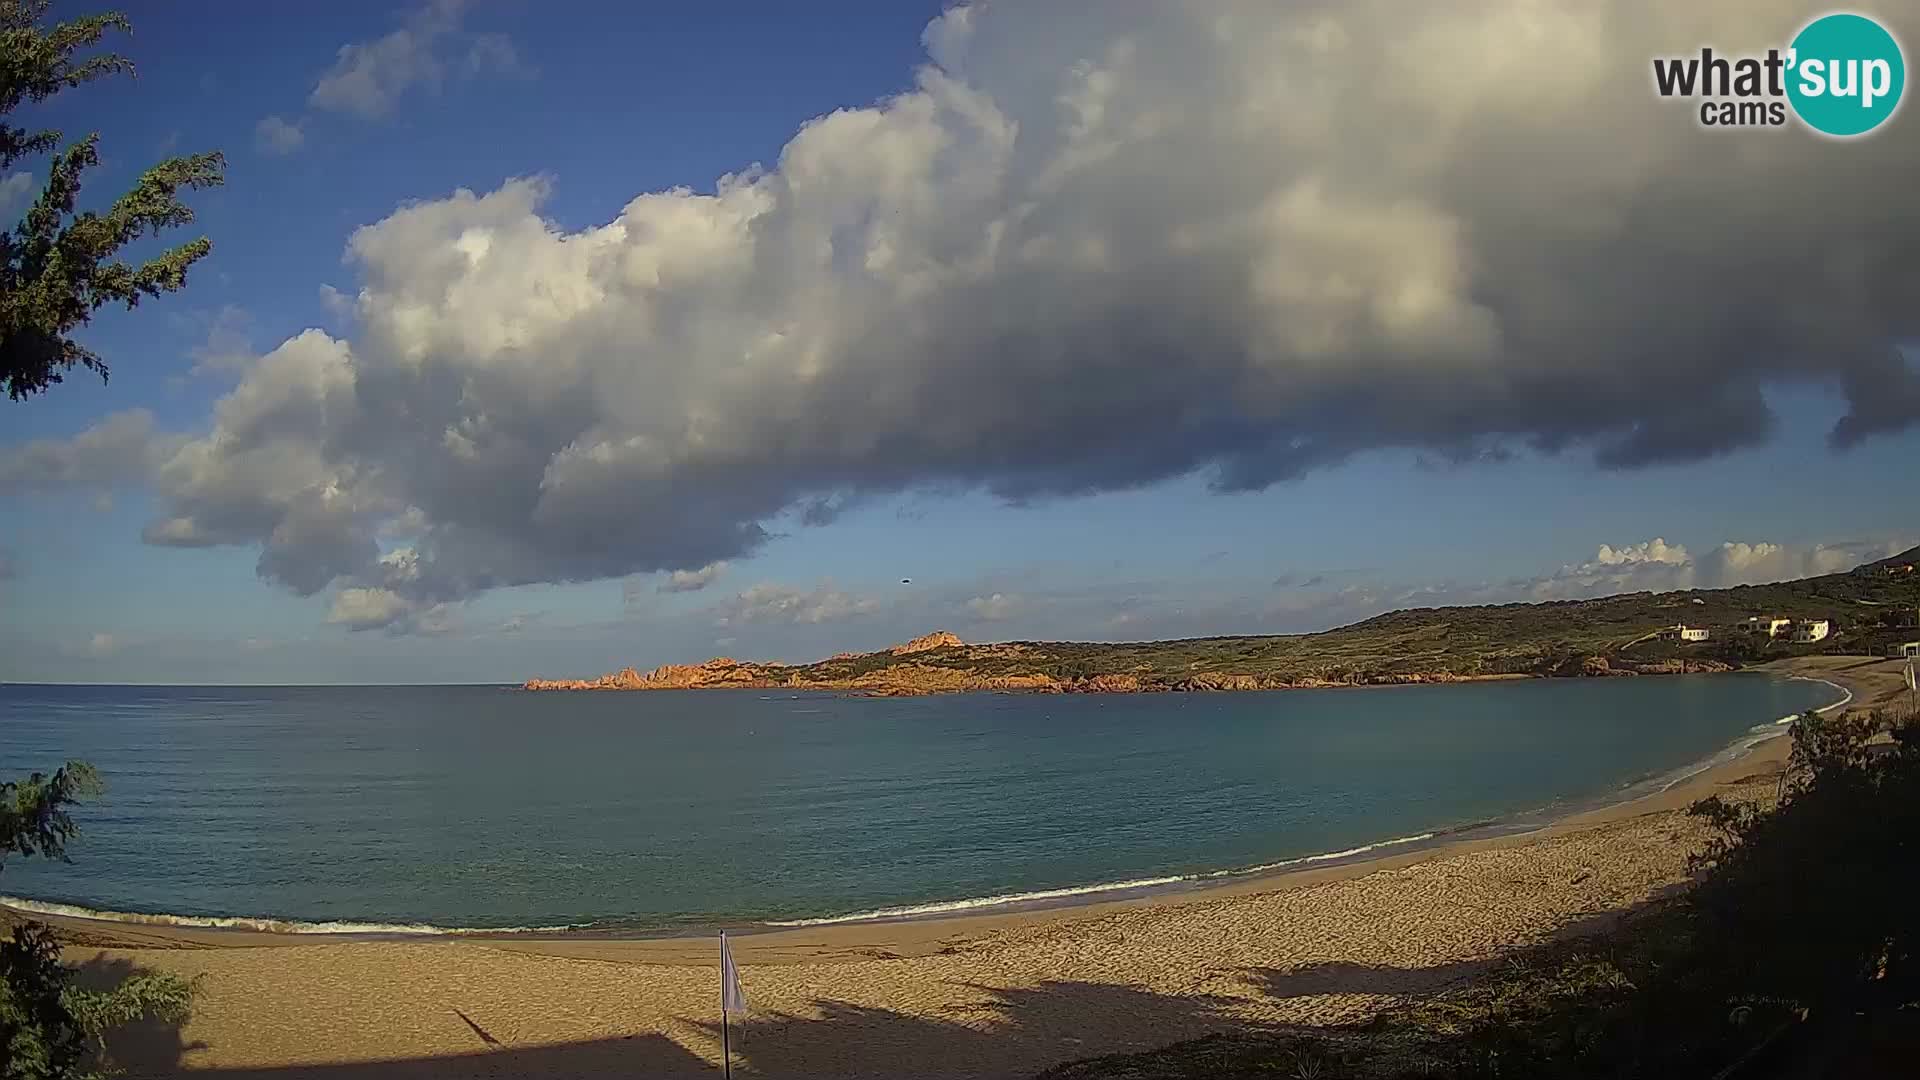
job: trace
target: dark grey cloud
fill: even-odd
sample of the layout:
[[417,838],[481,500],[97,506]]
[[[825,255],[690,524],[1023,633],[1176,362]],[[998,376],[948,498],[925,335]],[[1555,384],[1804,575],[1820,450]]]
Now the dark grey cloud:
[[[261,574],[294,590],[385,589],[394,621],[497,587],[691,570],[753,552],[780,528],[821,524],[860,499],[905,491],[985,491],[1016,503],[1126,489],[1199,472],[1221,490],[1256,490],[1378,450],[1464,468],[1522,453],[1581,453],[1612,469],[1699,460],[1761,443],[1777,426],[1765,388],[1809,383],[1837,389],[1846,412],[1829,437],[1842,448],[1920,420],[1920,375],[1892,346],[1920,339],[1920,220],[1907,191],[1920,160],[1910,114],[1870,139],[1838,144],[1799,131],[1709,132],[1648,88],[1651,56],[1779,45],[1806,16],[1787,0],[1676,5],[1643,0],[1481,0],[1419,7],[1386,0],[1339,6],[1207,3],[956,6],[927,30],[930,61],[906,95],[807,123],[771,166],[722,179],[710,195],[680,190],[639,195],[607,224],[569,232],[540,216],[546,178],[409,205],[350,238],[352,337],[308,331],[250,367],[204,436],[171,454],[156,483],[168,511],[147,533],[154,543],[258,545]],[[404,577],[381,561],[381,528],[403,514],[419,522]],[[390,83],[353,74],[372,52],[343,57],[340,104],[385,102]]]

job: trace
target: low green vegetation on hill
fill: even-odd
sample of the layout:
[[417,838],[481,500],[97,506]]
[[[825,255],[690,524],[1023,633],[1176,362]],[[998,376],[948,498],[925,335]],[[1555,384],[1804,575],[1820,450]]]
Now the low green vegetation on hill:
[[[1401,610],[1328,631],[1303,635],[1243,636],[1132,643],[1023,642],[942,647],[898,656],[882,651],[787,669],[809,683],[885,678],[890,668],[946,668],[984,679],[1038,674],[1066,680],[1118,674],[1172,682],[1204,672],[1288,680],[1366,681],[1394,677],[1577,673],[1587,657],[1605,657],[1631,665],[1677,659],[1711,660],[1737,664],[1799,652],[1881,652],[1888,642],[1920,636],[1920,630],[1896,630],[1902,611],[1910,618],[1920,599],[1920,573],[1891,573],[1878,562],[1849,572],[1774,584],[1664,593],[1636,593],[1586,600]],[[1743,634],[1738,628],[1750,616],[1830,620],[1833,632],[1827,640],[1805,646]],[[1705,643],[1683,644],[1650,638],[1658,628],[1679,623],[1708,628],[1712,637]],[[1920,558],[1919,548],[1886,563]]]
[[[631,668],[594,679],[529,679],[529,690],[624,690],[775,687],[840,690],[885,695],[971,691],[1082,692],[1253,690],[1347,684],[1449,681],[1476,677],[1666,673],[1727,670],[1751,662],[1808,652],[1882,653],[1890,642],[1920,639],[1920,573],[1911,570],[1920,548],[1900,556],[1843,573],[1773,584],[1662,593],[1635,593],[1594,599],[1400,610],[1320,633],[1114,643],[1030,641],[972,644],[940,631],[880,652],[840,655],[816,663],[792,665],[714,659],[698,665],[668,665],[643,673]],[[1829,622],[1829,637],[1803,645],[1744,632],[1743,622],[1753,616]],[[1682,642],[1660,638],[1658,631],[1679,624],[1708,630],[1707,642]]]

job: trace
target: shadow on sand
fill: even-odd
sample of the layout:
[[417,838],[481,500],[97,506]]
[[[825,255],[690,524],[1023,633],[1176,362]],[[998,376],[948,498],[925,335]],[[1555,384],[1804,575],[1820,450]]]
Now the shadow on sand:
[[[962,1077],[1027,1076],[1048,1066],[1119,1049],[1144,1049],[1234,1026],[1219,1010],[1227,1000],[1203,996],[1170,996],[1122,986],[1052,981],[1024,989],[987,991],[993,1000],[945,1016],[927,1017],[825,999],[798,1013],[762,1012],[732,1022],[730,1032],[735,1074],[745,1077]],[[323,1065],[197,1069],[188,1064],[188,1051],[198,1048],[172,1029],[114,1031],[108,1038],[114,1061],[134,1077],[189,1075],[215,1080],[356,1080],[473,1077],[712,1077],[720,1068],[659,1033],[644,1033],[617,1039],[539,1046],[504,1045],[469,1017],[459,1017],[476,1034],[473,1054]],[[716,1045],[721,1035],[717,1022],[700,1026]],[[328,1047],[314,1046],[314,1056],[326,1056]]]
[[1421,998],[1451,990],[1508,964],[1523,963],[1573,942],[1597,938],[1617,929],[1626,921],[1685,890],[1685,885],[1675,884],[1656,890],[1648,901],[1631,908],[1603,912],[1573,920],[1533,944],[1507,949],[1495,957],[1421,967],[1403,967],[1331,962],[1288,968],[1254,968],[1246,970],[1256,997],[1274,1001],[1337,994],[1391,995],[1407,998]]
[[[1330,963],[1290,969],[1240,968],[1228,996],[1160,993],[1123,985],[1054,981],[1016,989],[976,987],[984,1001],[934,1017],[824,998],[793,1012],[761,1011],[731,1024],[734,1071],[743,1077],[894,1078],[1030,1077],[1064,1063],[1110,1054],[1148,1050],[1217,1033],[1246,1037],[1311,1034],[1315,1028],[1249,1024],[1235,1008],[1326,994],[1373,994],[1415,999],[1442,992],[1504,963],[1521,962],[1552,943],[1516,950],[1501,959],[1417,968]],[[473,1034],[473,1052],[429,1058],[253,1068],[193,1069],[189,1044],[177,1029],[152,1024],[108,1035],[113,1061],[137,1078],[190,1074],[212,1080],[350,1080],[473,1077],[712,1077],[720,1068],[665,1034],[648,1031],[617,1039],[531,1046],[503,1043],[465,1012],[452,1010]],[[1556,942],[1601,931],[1619,921],[1616,913],[1572,924],[1553,936]],[[118,978],[132,973],[127,964],[93,964],[90,978]],[[683,1031],[700,1033],[693,1043],[718,1047],[718,1021]],[[1100,1065],[1061,1069],[1062,1076],[1105,1076]],[[313,1057],[330,1057],[334,1048],[315,1044]]]
[[[151,1062],[168,1068],[175,1064],[189,1051],[203,1048],[204,1044],[186,1042],[178,1025],[153,1019],[146,1019],[130,1024],[122,1025],[107,1034],[108,1065],[131,1069],[140,1068]],[[107,990],[144,971],[129,960],[113,958],[103,952],[77,965],[76,983],[84,989]]]

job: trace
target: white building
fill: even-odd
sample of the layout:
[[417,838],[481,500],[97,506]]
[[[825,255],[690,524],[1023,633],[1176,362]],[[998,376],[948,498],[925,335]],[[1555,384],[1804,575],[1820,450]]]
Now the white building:
[[1920,641],[1910,641],[1912,642],[1896,643],[1888,646],[1887,655],[1894,658],[1920,658]]
[[1793,625],[1792,640],[1797,643],[1809,643],[1821,641],[1830,635],[1830,624],[1828,620],[1809,620],[1798,620]]
[[1658,635],[1664,639],[1693,643],[1702,642],[1709,639],[1710,633],[1708,629],[1704,628],[1689,627],[1683,624],[1678,624],[1661,630]]
[[1770,639],[1778,636],[1792,625],[1792,619],[1774,616],[1756,616],[1746,619],[1743,625],[1747,632],[1763,635]]

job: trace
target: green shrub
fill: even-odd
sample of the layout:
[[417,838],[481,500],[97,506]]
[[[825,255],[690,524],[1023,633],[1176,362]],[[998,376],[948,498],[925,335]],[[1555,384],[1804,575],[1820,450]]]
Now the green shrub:
[[[61,962],[59,944],[50,927],[29,921],[14,927],[9,938],[0,942],[0,1080],[87,1080],[111,1074],[105,1036],[114,1028],[149,1016],[172,1024],[186,1021],[194,987],[174,975],[146,972],[134,974],[108,989],[86,989],[77,984],[78,970]],[[103,789],[95,771],[83,762],[71,762],[51,775],[35,773],[23,781],[0,782],[0,867],[8,854],[65,859],[67,843],[80,834],[69,809]]]

